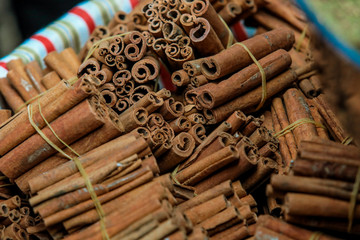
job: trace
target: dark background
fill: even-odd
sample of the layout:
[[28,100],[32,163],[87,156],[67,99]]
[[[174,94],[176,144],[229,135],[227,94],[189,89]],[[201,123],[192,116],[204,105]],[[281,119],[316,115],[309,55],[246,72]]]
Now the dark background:
[[60,17],[74,6],[83,0],[0,0],[0,58],[7,55],[23,41],[39,30]]

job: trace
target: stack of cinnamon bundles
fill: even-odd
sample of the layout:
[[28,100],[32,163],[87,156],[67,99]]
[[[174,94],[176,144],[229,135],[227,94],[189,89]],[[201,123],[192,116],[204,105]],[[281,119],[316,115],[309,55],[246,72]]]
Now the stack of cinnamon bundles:
[[267,186],[267,194],[281,201],[282,210],[286,221],[301,225],[314,227],[318,229],[324,229],[359,234],[357,222],[359,217],[357,214],[359,207],[355,205],[358,201],[357,184],[359,160],[359,149],[354,146],[347,146],[318,138],[315,138],[310,140],[301,142],[292,170],[294,175],[285,176],[275,175],[271,177],[270,185]]
[[[143,0],[129,13],[118,11],[108,25],[96,27],[79,54],[70,48],[60,52],[51,52],[44,59],[44,69],[35,61],[30,63],[14,60],[8,63],[9,73],[0,83],[0,91],[11,110],[0,110],[0,217],[1,237],[5,239],[117,239],[136,240],[169,239],[173,240],[310,239],[335,239],[343,234],[360,234],[358,223],[360,217],[357,204],[360,176],[358,169],[360,154],[351,138],[342,127],[323,90],[310,45],[311,33],[307,31],[307,22],[300,10],[287,1],[263,0]],[[257,28],[256,35],[238,43],[230,26],[245,18],[247,23]],[[161,82],[172,85],[171,90],[162,87]]]

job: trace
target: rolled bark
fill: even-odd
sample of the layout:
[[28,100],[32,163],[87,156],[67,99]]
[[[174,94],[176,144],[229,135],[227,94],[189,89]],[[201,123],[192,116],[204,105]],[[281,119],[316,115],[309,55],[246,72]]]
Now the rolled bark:
[[[289,124],[290,125],[287,114],[282,101],[280,98],[275,98],[274,100],[273,98],[272,106],[277,117],[281,128],[281,130],[286,128]],[[285,140],[290,152],[292,160],[293,159],[295,159],[297,150],[297,146],[295,140],[293,132],[289,132],[284,135]],[[280,131],[275,131],[278,132]]]
[[[128,215],[135,210],[139,208],[143,208],[142,205],[144,205],[144,201],[135,198],[130,201],[125,200],[121,201],[120,198],[117,198],[104,204],[103,205],[103,210],[107,216],[113,212],[117,212],[124,216]],[[66,220],[63,224],[66,229],[70,229],[82,226],[89,224],[94,223],[99,220],[99,216],[95,209],[89,211],[79,215],[73,217],[73,218]],[[162,200],[167,198],[166,194],[160,196],[155,194],[155,196],[152,196],[147,200],[150,201],[153,199],[158,200]],[[165,188],[165,194],[167,190],[169,196],[172,196],[170,192]],[[122,196],[122,197],[126,198],[126,195]]]
[[66,80],[76,76],[76,72],[73,72],[68,64],[64,58],[58,52],[54,51],[50,53],[44,58],[45,63],[50,67],[62,78]]
[[39,64],[35,59],[34,61],[33,61],[29,63],[25,66],[25,70],[35,88],[39,93],[46,91],[46,88],[42,85],[41,80],[43,76],[42,70]]
[[271,238],[269,239],[275,238],[279,240],[293,240],[293,238],[291,238],[277,232],[271,230],[265,227],[261,226],[257,226],[255,236],[254,240],[255,239],[259,239]]
[[[284,97],[284,101],[286,108],[290,124],[295,122],[298,120],[306,118],[307,119],[312,119],[312,117],[308,106],[305,100],[300,94],[298,90],[294,89],[290,89],[285,92]],[[310,123],[305,123],[293,129],[294,137],[298,146],[302,140],[308,140],[315,136],[317,136],[317,132],[314,124]]]
[[343,180],[348,181],[355,181],[357,170],[354,166],[339,163],[335,163],[323,161],[315,161],[297,158],[294,164],[293,169],[295,175],[306,176],[316,177],[321,178],[326,178]]
[[[286,192],[304,193],[324,196],[342,200],[350,200],[351,196],[351,192],[354,185],[347,182],[332,180],[321,179],[305,177],[293,176],[288,176],[274,175],[271,179],[271,185],[275,191]],[[360,200],[360,196],[356,196],[357,201]]]
[[[216,107],[227,102],[240,95],[245,93],[261,84],[261,76],[260,71],[256,64],[254,63],[249,66],[234,74],[230,77],[226,79],[221,81],[217,84],[213,83],[209,83],[204,86],[203,91],[199,94],[198,99],[200,104],[205,108],[211,109]],[[259,60],[259,64],[263,67],[265,73],[266,79],[270,79],[274,77],[289,68],[291,61],[291,57],[284,49],[280,49],[264,57]]]
[[[314,102],[310,99],[306,99],[307,103],[308,103],[311,114],[314,120],[315,121],[320,123],[324,125],[326,125],[324,121],[324,120],[320,114],[318,110],[313,103]],[[320,138],[327,140],[329,140],[329,135],[327,131],[327,129],[325,129],[319,126],[316,126],[316,129],[318,134]]]
[[[259,87],[255,89],[216,108],[211,111],[216,123],[223,121],[227,117],[235,110],[240,110],[245,113],[249,113],[254,111],[256,106],[260,103],[261,99],[262,87]],[[267,84],[267,97],[269,98],[281,91],[287,87],[297,79],[297,76],[295,72],[291,70],[285,72],[270,80]]]
[[190,78],[186,71],[184,70],[180,70],[173,72],[171,76],[172,82],[175,85],[179,87],[185,86],[189,84],[190,84]]
[[239,158],[239,154],[235,147],[231,146],[228,146],[219,151],[216,152],[194,163],[180,172],[176,175],[176,179],[182,183],[186,185],[193,185],[210,175],[217,170],[218,170],[230,163],[237,160]]
[[[284,209],[285,213],[291,215],[322,217],[346,219],[348,218],[349,201],[339,200],[327,197],[310,195],[309,194],[293,193],[287,193],[285,196]],[[356,206],[354,213],[354,219],[360,218],[360,206]]]
[[[36,207],[36,211],[44,218],[48,217],[58,212],[77,205],[91,198],[86,188],[82,188],[77,191],[71,192],[63,195],[57,198],[54,198]],[[131,185],[133,187],[142,182],[151,180],[153,175],[149,173],[149,169],[145,168],[140,168],[140,169],[126,175],[118,179],[111,181],[106,184],[102,183],[100,184],[94,185],[94,189],[98,197],[99,196],[117,188],[123,187],[123,189],[131,189]],[[141,179],[140,181],[141,176],[143,176]]]
[[313,102],[318,109],[318,110],[320,114],[324,119],[327,127],[332,136],[340,142],[344,141],[348,135],[344,130],[338,118],[333,111],[324,97],[322,93],[319,96],[313,99]]
[[246,191],[243,187],[240,181],[239,180],[234,182],[233,181],[233,185],[232,183],[234,190],[235,194],[240,198],[245,197],[247,195]]
[[239,240],[244,239],[250,235],[250,233],[247,227],[248,226],[241,226],[241,224],[238,224],[219,233],[218,233],[211,237],[211,239],[218,240],[224,239],[231,240]]
[[[85,168],[90,165],[95,163],[101,159],[106,155],[108,158],[106,159],[116,158],[121,160],[126,158],[144,149],[147,145],[145,141],[140,139],[139,140],[138,144],[132,144],[136,141],[136,137],[133,136],[125,135],[100,146],[96,148],[84,155],[79,158],[80,161]],[[79,171],[73,161],[69,161],[60,166],[42,174],[35,178],[31,179],[29,183],[32,194],[38,191],[55,183]]]
[[21,205],[21,200],[19,196],[17,195],[14,196],[6,200],[1,200],[0,203],[2,205],[6,205],[6,209],[8,210],[12,210],[20,207]]
[[[234,72],[238,69],[246,66],[253,62],[248,54],[242,46],[235,44],[223,51],[213,56],[203,59],[201,63],[201,71],[203,75],[207,78],[211,80],[217,79]],[[248,48],[255,58],[259,59],[279,49],[289,50],[294,42],[294,36],[291,30],[284,29],[278,29],[256,36],[243,42]]]
[[21,97],[11,86],[7,78],[0,78],[0,91],[7,103],[14,112],[21,110],[20,107],[24,106],[24,101]]
[[195,187],[196,193],[198,194],[224,181],[229,179],[234,180],[238,178],[243,174],[252,168],[256,166],[258,159],[257,154],[254,153],[249,145],[243,143],[238,146],[239,155],[240,157],[238,161],[222,169],[222,171],[216,173],[199,183]]
[[[44,219],[46,226],[51,226],[57,223],[63,222],[65,220],[74,218],[69,224],[69,226],[73,224],[80,224],[80,221],[86,221],[86,217],[84,219],[84,214],[87,216],[92,216],[92,219],[88,219],[91,221],[98,221],[98,216],[96,211],[94,208],[94,203],[90,198],[89,200],[83,201],[76,205],[72,207],[55,213],[49,216]],[[152,180],[147,174],[140,177],[121,187],[107,193],[100,195],[98,198],[101,204],[104,205],[109,202],[111,206],[115,203],[124,198],[124,204],[133,199],[132,195],[126,194],[132,192],[132,190],[139,191],[138,189],[144,189],[146,185],[142,188],[138,187]],[[155,187],[154,189],[154,195],[158,194],[157,193]],[[154,199],[152,196],[149,200]],[[129,198],[131,200],[125,200]],[[118,209],[120,206],[118,203]]]
[[264,181],[268,179],[269,175],[273,172],[277,170],[278,166],[276,162],[273,160],[269,158],[262,158],[258,163],[254,172],[250,175],[243,181],[242,180],[242,185],[246,191],[253,190],[261,185]]
[[196,160],[199,155],[214,139],[218,137],[218,134],[222,132],[227,131],[230,129],[231,129],[231,125],[229,123],[225,122],[221,123],[216,129],[213,130],[211,134],[209,134],[207,138],[196,148],[194,152],[188,160],[182,164],[179,168],[179,170],[181,170],[189,165]]
[[[104,113],[97,109],[98,107],[95,100],[86,100],[76,106],[63,115],[52,122],[51,127],[57,133],[58,137],[69,144],[75,141],[103,124]],[[17,177],[56,152],[40,135],[36,134],[23,142],[4,156],[0,164],[1,172],[13,179]],[[49,127],[45,127],[42,131],[53,143],[62,148],[66,147],[53,135]]]
[[41,78],[41,82],[45,87],[46,89],[50,89],[58,84],[61,80],[57,73],[54,71],[52,71],[43,76],[42,80]]
[[242,221],[243,219],[240,214],[239,210],[235,207],[230,207],[225,210],[207,219],[201,223],[200,224],[201,227],[205,228],[210,236],[215,235],[215,234],[224,230]]
[[172,142],[173,146],[158,163],[159,164],[160,172],[164,173],[165,172],[169,171],[181,162],[192,154],[195,147],[195,143],[194,139],[190,134],[183,132],[182,132],[176,136]]
[[[292,158],[286,140],[284,136],[279,136],[278,138],[279,144],[279,148],[282,160],[285,167],[287,168],[291,165],[290,164]],[[273,106],[271,106],[272,119],[274,124],[274,128],[275,132],[280,132],[282,129],[277,115],[275,111]]]
[[81,65],[80,59],[78,57],[73,48],[70,47],[65,49],[61,52],[60,51],[60,56],[64,59],[72,72],[76,74],[80,65]]
[[[155,211],[161,207],[160,201],[149,201],[140,208],[130,213],[120,224],[118,220],[122,215],[121,213],[115,212],[107,217],[105,221],[106,225],[107,232],[109,235],[111,237],[132,224],[143,217]],[[102,237],[101,232],[100,223],[98,222],[89,226],[85,231],[77,232],[65,238],[65,239],[69,240],[82,239],[98,239]]]
[[191,8],[191,14],[197,17],[202,17],[207,19],[221,42],[224,48],[228,47],[229,43],[232,44],[232,42],[229,42],[230,36],[230,34],[228,30],[228,26],[222,21],[212,5],[209,0],[203,0],[205,1],[200,1],[192,3]]
[[207,201],[197,206],[191,208],[185,211],[184,213],[194,225],[196,225],[209,218],[215,215],[221,211],[227,208],[230,204],[224,195],[220,195]]
[[311,227],[317,229],[321,229],[333,231],[345,232],[358,235],[360,234],[360,226],[357,221],[353,225],[350,232],[348,232],[348,222],[343,219],[333,218],[313,217],[299,216],[286,214],[284,219],[288,222],[299,225]]
[[[46,126],[45,122],[39,111],[41,105],[41,111],[45,119],[50,123],[72,108],[91,94],[96,91],[90,79],[84,78],[77,82],[74,86],[69,87],[64,83],[57,85],[59,90],[53,89],[33,104],[33,119],[34,121],[40,129]],[[1,153],[2,155],[21,143],[34,134],[36,131],[30,123],[27,114],[25,112],[13,119],[13,123],[0,129],[0,137]],[[7,134],[6,138],[3,134]]]
[[11,115],[11,110],[5,109],[0,109],[0,125],[1,125],[5,122],[10,118],[12,114]]
[[234,191],[231,184],[231,181],[226,181],[213,187],[208,190],[203,192],[204,193],[199,194],[193,198],[177,206],[178,210],[185,211],[191,208],[199,205],[207,201],[220,195],[231,196],[234,192]]
[[31,83],[31,82],[26,81],[20,74],[14,70],[10,70],[7,74],[7,77],[11,83],[14,87],[19,93],[24,100],[27,101],[37,96],[38,95],[38,91],[35,89]]
[[204,140],[206,137],[206,131],[205,127],[201,124],[196,124],[192,126],[188,132],[188,133],[192,135],[195,141],[196,146],[200,145]]
[[6,65],[9,71],[12,70],[18,73],[24,80],[30,84],[31,84],[31,81],[26,73],[25,69],[25,65],[20,58],[16,58],[18,59],[14,59],[8,62]]
[[242,127],[243,127],[246,122],[246,117],[244,113],[240,111],[236,111],[231,115],[230,116],[226,121],[227,122],[231,125],[231,130],[229,132],[230,134],[234,134],[236,132]]
[[194,19],[194,27],[190,30],[189,35],[192,42],[195,47],[202,56],[208,56],[216,54],[225,49],[224,48],[224,47],[217,35],[212,26],[207,19],[200,17],[198,17]]

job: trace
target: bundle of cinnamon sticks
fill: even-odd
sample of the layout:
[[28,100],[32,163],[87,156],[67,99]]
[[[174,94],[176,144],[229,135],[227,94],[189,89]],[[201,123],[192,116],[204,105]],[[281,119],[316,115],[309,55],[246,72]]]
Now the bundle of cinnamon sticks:
[[[306,22],[294,6],[278,0],[265,1],[169,0],[144,0],[129,14],[119,11],[107,26],[96,27],[78,57],[72,49],[50,53],[44,60],[47,67],[44,71],[35,62],[24,65],[19,59],[10,62],[8,79],[1,79],[0,90],[15,114],[10,119],[9,111],[0,111],[0,171],[8,181],[15,183],[24,194],[31,194],[29,201],[32,211],[39,215],[34,225],[26,229],[29,234],[41,234],[46,231],[53,239],[100,239],[106,235],[114,239],[245,239],[251,237],[262,239],[268,236],[295,239],[297,234],[311,237],[314,233],[265,216],[258,219],[257,214],[284,215],[286,221],[316,228],[346,231],[347,223],[341,223],[346,218],[357,170],[358,150],[353,146],[346,147],[337,142],[350,143],[349,139],[328,103],[316,78],[318,73],[307,45],[310,35],[306,30]],[[228,25],[251,16],[258,29],[258,34],[240,43],[236,42]],[[162,63],[170,71],[172,82],[178,87],[175,92],[157,88]],[[350,232],[357,233],[357,206]],[[9,225],[3,232],[18,232],[18,225]],[[1,198],[10,199],[15,193],[5,190]],[[87,175],[88,181],[77,167],[79,161]],[[321,208],[323,202],[332,209],[329,213]],[[89,184],[93,187],[97,200],[93,199]],[[264,199],[265,187],[274,173],[266,190],[268,197]],[[323,234],[320,239],[334,239]],[[309,217],[316,217],[316,221],[309,221]]]
[[292,160],[296,159],[297,149],[301,142],[309,140],[316,136],[326,140],[333,139],[338,142],[346,141],[347,133],[343,130],[342,126],[334,113],[324,98],[323,93],[317,97],[310,99],[303,95],[301,91],[294,88],[290,88],[281,97],[273,98],[271,109],[272,121],[279,143],[280,152],[286,166],[289,167]]
[[275,175],[271,177],[270,185],[267,186],[267,194],[281,201],[282,210],[286,221],[301,225],[341,232],[359,234],[357,222],[359,217],[357,214],[358,190],[356,185],[358,184],[359,149],[354,146],[347,146],[317,137],[300,143],[297,155],[292,169],[294,176],[285,176]]

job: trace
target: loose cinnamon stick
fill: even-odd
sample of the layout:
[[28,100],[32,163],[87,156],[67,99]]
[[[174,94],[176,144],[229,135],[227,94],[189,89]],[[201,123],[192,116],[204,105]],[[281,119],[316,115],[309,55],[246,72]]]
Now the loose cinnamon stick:
[[46,91],[46,88],[42,85],[41,80],[43,76],[41,67],[40,67],[39,63],[35,60],[29,63],[25,66],[25,70],[31,81],[36,90],[40,93]]
[[10,70],[7,75],[7,77],[16,90],[17,90],[23,99],[27,101],[37,96],[38,95],[38,91],[34,88],[32,84],[24,79],[20,74],[14,70]]
[[231,181],[226,181],[222,183],[215,186],[208,190],[203,192],[204,193],[199,194],[193,198],[177,206],[178,210],[184,211],[196,206],[197,206],[207,201],[220,195],[224,195],[227,196],[232,195],[234,190],[233,189],[231,183]]
[[1,125],[11,117],[11,110],[5,109],[0,109],[0,125]]
[[224,195],[220,195],[203,203],[197,206],[191,208],[185,211],[184,213],[194,225],[198,224],[207,219],[213,216],[223,210],[227,208],[230,204]]
[[57,73],[54,71],[52,71],[43,76],[42,80],[41,78],[41,82],[45,87],[47,89],[49,89],[57,85],[61,80]]
[[0,91],[2,95],[5,99],[7,103],[14,112],[21,110],[20,107],[24,105],[24,101],[21,97],[11,86],[7,78],[0,78]]
[[61,78],[66,79],[66,80],[76,76],[76,72],[74,73],[71,69],[62,55],[55,51],[51,52],[44,58],[45,63],[54,70],[56,71],[56,72]]
[[[295,193],[287,193],[285,197],[284,208],[286,214],[304,216],[314,216],[347,219],[348,217],[349,202],[321,196],[316,196],[307,194]],[[354,213],[354,218],[356,219],[360,218],[360,207],[356,206]]]

